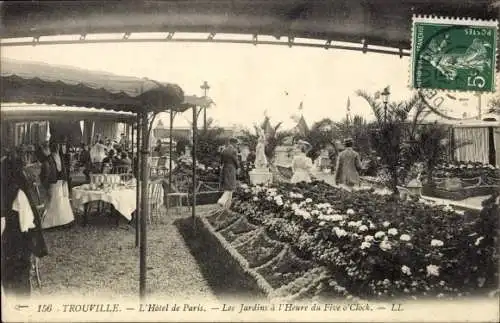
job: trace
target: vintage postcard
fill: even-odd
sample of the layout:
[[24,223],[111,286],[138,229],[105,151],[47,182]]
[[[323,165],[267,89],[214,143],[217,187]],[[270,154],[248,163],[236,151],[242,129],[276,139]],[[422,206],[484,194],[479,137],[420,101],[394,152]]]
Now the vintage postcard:
[[499,322],[500,94],[498,88],[498,1],[370,0],[302,1],[292,0],[192,1],[1,1],[0,90],[1,322],[282,322]]

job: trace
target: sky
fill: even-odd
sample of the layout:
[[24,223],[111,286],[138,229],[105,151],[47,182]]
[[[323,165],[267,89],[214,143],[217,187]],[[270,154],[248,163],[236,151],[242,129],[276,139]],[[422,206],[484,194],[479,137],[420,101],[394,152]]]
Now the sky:
[[[207,94],[216,104],[206,113],[220,126],[240,125],[247,128],[263,120],[266,112],[272,123],[283,122],[283,128],[289,128],[295,125],[290,115],[299,114],[298,106],[303,101],[302,113],[309,125],[323,118],[329,118],[338,121],[345,117],[348,97],[350,98],[351,114],[357,114],[373,120],[370,106],[354,92],[360,89],[373,93],[389,85],[391,90],[391,101],[408,99],[412,93],[408,86],[409,58],[390,55],[331,49],[262,45],[179,43],[144,43],[116,44],[49,45],[14,47],[3,47],[1,53],[2,57],[78,67],[93,70],[105,71],[121,75],[143,77],[179,84],[187,95],[202,95],[201,84],[206,80],[211,87]],[[176,118],[174,126],[188,126],[191,119],[190,112]],[[168,126],[168,115],[159,117]]]

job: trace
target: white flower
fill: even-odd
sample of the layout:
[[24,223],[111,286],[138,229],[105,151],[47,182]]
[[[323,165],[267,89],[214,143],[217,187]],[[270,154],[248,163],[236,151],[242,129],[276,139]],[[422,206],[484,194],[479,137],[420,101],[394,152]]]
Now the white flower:
[[368,227],[366,225],[362,225],[358,228],[360,232],[363,232],[368,230]]
[[311,216],[309,212],[305,211],[301,214],[303,218],[307,220],[307,219],[311,219]]
[[382,225],[385,227],[389,227],[390,226],[390,222],[386,221],[384,221]]
[[411,237],[407,234],[403,234],[400,236],[400,240],[403,241],[410,241],[411,239]]
[[308,198],[304,201],[307,203],[312,203],[312,199],[310,198]]
[[277,200],[275,201],[278,206],[282,206],[283,205],[283,201],[280,199],[281,200]]
[[368,242],[370,242],[374,241],[374,237],[370,235],[368,235],[364,237],[364,240]]
[[317,207],[315,208],[322,209],[326,209],[330,207],[331,207],[330,203],[321,203],[314,205]]
[[302,199],[303,197],[303,195],[299,193],[290,192],[289,195],[291,198]]
[[476,246],[478,246],[480,243],[484,238],[482,235],[481,237],[477,238],[474,244]]
[[368,242],[364,241],[363,243],[362,241],[361,248],[362,249],[367,249],[371,247],[371,244]]
[[443,211],[448,212],[450,212],[454,211],[453,207],[450,206],[450,205],[446,205],[443,207]]
[[375,233],[375,238],[379,239],[380,238],[384,237],[385,236],[385,232],[381,231],[379,231]]
[[440,267],[435,265],[431,265],[433,264],[426,266],[427,274],[427,276],[439,276],[439,271]]
[[374,229],[377,227],[373,224],[374,223],[370,221],[369,223],[369,227],[370,229]]
[[316,216],[320,214],[321,213],[317,210],[312,210],[311,213],[312,215],[316,215]]
[[411,271],[411,269],[405,265],[404,264],[401,268],[401,271],[405,274],[409,276],[412,274]]
[[323,222],[322,220],[319,224],[319,226],[324,226],[325,224],[324,220]]
[[[241,188],[246,189],[249,187],[247,184],[243,183],[241,184]],[[209,168],[210,170],[210,167]]]
[[332,221],[341,221],[343,220],[343,216],[338,214],[335,214],[331,216]]
[[253,201],[259,201],[259,198],[255,196],[253,197]]
[[347,215],[354,215],[355,213],[353,209],[348,209],[346,212]]
[[391,250],[392,248],[392,246],[390,242],[386,240],[382,240],[384,241],[381,241],[379,246],[381,250],[386,251]]
[[391,228],[388,230],[388,234],[391,235],[393,235],[394,236],[398,234],[398,233],[397,229],[393,228]]
[[348,227],[355,227],[356,226],[356,222],[354,221],[349,221],[348,223]]
[[432,239],[431,242],[431,246],[436,247],[442,247],[444,245],[443,241],[435,239]]
[[335,227],[334,230],[336,235],[340,238],[347,235],[347,232],[343,229],[341,229],[337,227]]

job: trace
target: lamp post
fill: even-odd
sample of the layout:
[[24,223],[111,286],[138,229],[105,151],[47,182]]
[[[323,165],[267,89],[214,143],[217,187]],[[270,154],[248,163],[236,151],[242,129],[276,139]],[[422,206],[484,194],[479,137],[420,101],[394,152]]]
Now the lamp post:
[[[207,82],[208,81],[204,81],[204,82],[200,87],[203,91],[204,89],[204,96],[206,99],[207,93],[207,92],[210,88],[210,87]],[[207,123],[206,108],[207,108],[206,106],[203,108],[204,112],[204,129],[206,132],[207,128]]]
[[384,122],[387,122],[387,107],[389,100],[390,93],[389,91],[389,87],[386,87],[382,93],[381,94],[384,105]]

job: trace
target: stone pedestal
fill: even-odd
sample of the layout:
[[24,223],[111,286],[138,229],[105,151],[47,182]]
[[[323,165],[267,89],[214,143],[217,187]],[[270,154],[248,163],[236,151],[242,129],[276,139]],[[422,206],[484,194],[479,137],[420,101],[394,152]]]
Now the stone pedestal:
[[272,173],[266,168],[260,168],[258,169],[254,169],[249,172],[250,181],[252,185],[268,184],[272,183]]

